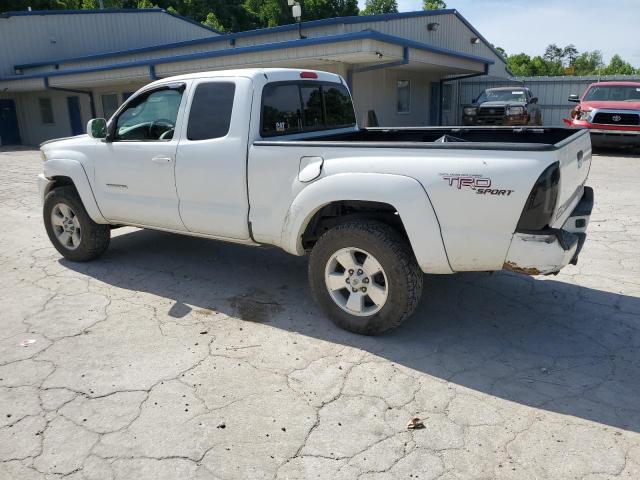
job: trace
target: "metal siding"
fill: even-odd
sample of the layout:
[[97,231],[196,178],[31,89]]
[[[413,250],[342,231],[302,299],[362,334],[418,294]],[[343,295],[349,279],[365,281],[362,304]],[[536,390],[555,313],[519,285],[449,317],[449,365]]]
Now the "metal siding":
[[[67,96],[78,96],[80,100],[82,122],[85,126],[90,117],[89,96],[71,93],[50,91],[43,91],[36,94],[15,94],[16,105],[20,127],[20,131],[23,144],[30,145],[36,145],[48,139],[69,136],[71,131],[67,102]],[[42,124],[41,119],[38,98],[51,98],[54,120],[54,124]]]
[[567,101],[570,94],[576,94],[581,95],[591,83],[606,80],[617,80],[640,81],[640,76],[603,76],[571,77],[519,77],[511,81],[497,78],[477,79],[459,82],[458,109],[458,115],[453,123],[460,123],[463,105],[471,103],[472,99],[478,96],[484,89],[501,86],[522,84],[531,89],[533,95],[538,97],[542,112],[543,122],[546,125],[564,126],[563,118],[568,118],[571,110],[576,104]]
[[216,34],[198,26],[162,12],[143,12],[139,13],[113,13],[46,15],[31,15],[0,18],[0,71],[3,76],[13,74],[13,65],[89,54],[162,44],[177,41],[215,36]]

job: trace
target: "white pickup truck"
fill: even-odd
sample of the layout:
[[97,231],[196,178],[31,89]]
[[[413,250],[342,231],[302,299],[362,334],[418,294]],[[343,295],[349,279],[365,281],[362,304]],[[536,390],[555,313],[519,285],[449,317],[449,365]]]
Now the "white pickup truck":
[[107,250],[112,227],[128,225],[251,245],[274,245],[296,256],[310,253],[309,278],[312,294],[325,312],[341,327],[361,334],[379,334],[397,327],[413,312],[421,296],[423,272],[431,274],[508,269],[530,275],[555,273],[571,262],[576,263],[593,205],[593,191],[585,185],[591,162],[589,132],[560,128],[480,127],[361,129],[357,124],[349,91],[340,75],[290,69],[251,69],[199,73],[163,79],[145,86],[126,101],[108,122],[101,118],[89,121],[86,135],[47,142],[40,147],[45,166],[38,180],[47,234],[55,247],[67,260],[86,261],[100,256]]

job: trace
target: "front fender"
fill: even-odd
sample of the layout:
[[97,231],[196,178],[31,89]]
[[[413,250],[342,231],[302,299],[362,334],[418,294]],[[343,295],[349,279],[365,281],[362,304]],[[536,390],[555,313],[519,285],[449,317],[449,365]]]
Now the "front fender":
[[405,228],[418,263],[422,270],[429,273],[453,273],[447,258],[438,220],[427,193],[421,184],[415,179],[402,175],[367,173],[344,173],[329,176],[317,181],[301,191],[291,204],[283,227],[281,244],[286,251],[298,255],[303,255],[302,235],[313,216],[318,210],[332,202],[341,201],[370,201],[391,204],[398,212]]
[[[56,177],[69,177],[73,182],[75,187],[88,214],[95,223],[105,224],[109,223],[102,214],[99,208],[94,195],[86,172],[83,166],[79,161],[70,159],[52,159],[44,162],[44,176],[50,180]],[[48,184],[41,193],[43,196],[42,201],[54,184]]]

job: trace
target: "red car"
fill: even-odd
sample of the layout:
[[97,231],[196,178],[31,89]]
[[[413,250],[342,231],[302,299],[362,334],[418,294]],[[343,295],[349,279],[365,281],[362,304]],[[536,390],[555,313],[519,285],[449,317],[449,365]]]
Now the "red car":
[[578,128],[588,128],[591,134],[591,138],[593,146],[621,146],[640,147],[640,82],[612,82],[597,82],[590,85],[580,99],[577,95],[570,95],[569,101],[579,103],[571,112],[571,119],[564,120],[567,125]]

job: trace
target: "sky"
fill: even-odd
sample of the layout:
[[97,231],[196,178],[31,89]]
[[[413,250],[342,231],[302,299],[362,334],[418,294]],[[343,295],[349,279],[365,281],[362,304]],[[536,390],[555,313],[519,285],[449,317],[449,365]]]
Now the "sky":
[[[606,63],[616,52],[635,67],[640,67],[640,0],[446,0],[448,8],[455,8],[490,42],[505,49],[509,55],[522,52],[532,55],[542,55],[546,46],[551,43],[555,43],[562,47],[572,43],[581,51],[598,49],[602,52]],[[422,10],[423,0],[397,0],[400,12]],[[359,0],[360,8],[364,7],[364,0]]]

